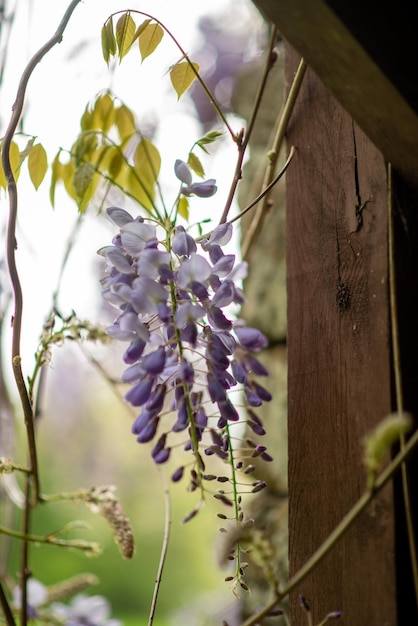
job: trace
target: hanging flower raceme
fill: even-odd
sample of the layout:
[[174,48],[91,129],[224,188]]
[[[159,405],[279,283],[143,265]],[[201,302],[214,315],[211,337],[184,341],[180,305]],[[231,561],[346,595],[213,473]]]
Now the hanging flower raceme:
[[[268,372],[254,354],[267,346],[267,340],[261,332],[233,319],[227,307],[243,303],[243,295],[237,283],[246,276],[246,263],[235,264],[235,256],[223,252],[222,247],[231,240],[232,224],[223,224],[214,229],[209,238],[197,243],[182,226],[175,227],[162,243],[157,240],[157,228],[140,217],[134,218],[122,208],[112,207],[107,210],[108,217],[119,229],[110,246],[103,247],[98,251],[106,260],[106,271],[102,283],[104,299],[119,309],[119,314],[107,331],[112,337],[128,344],[122,358],[127,366],[121,380],[131,386],[124,398],[139,411],[131,429],[140,444],[157,439],[151,454],[156,463],[163,463],[169,459],[174,437],[183,437],[185,450],[191,449],[202,473],[205,465],[198,448],[206,430],[218,429],[221,443],[204,448],[206,455],[217,454],[222,457],[225,444],[222,433],[228,425],[241,419],[239,405],[247,405],[247,423],[257,435],[265,433],[261,421],[254,413],[254,408],[271,399],[269,392],[256,380],[255,376],[266,376]],[[193,188],[190,170],[184,162],[176,161],[176,174],[189,189]],[[231,389],[243,389],[239,402],[232,401]],[[162,415],[174,415],[171,426],[161,424]],[[180,467],[172,477],[177,481],[183,473]],[[263,449],[264,459],[272,460]]]

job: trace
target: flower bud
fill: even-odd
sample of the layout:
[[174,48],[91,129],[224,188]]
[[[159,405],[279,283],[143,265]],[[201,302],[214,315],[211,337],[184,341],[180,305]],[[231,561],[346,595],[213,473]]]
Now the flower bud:
[[188,186],[190,186],[192,182],[192,177],[191,172],[188,166],[183,160],[177,159],[175,162],[174,169],[176,177],[182,182]]
[[207,179],[209,180],[199,183],[194,183],[189,187],[190,193],[202,198],[212,197],[217,192],[217,188],[215,179]]

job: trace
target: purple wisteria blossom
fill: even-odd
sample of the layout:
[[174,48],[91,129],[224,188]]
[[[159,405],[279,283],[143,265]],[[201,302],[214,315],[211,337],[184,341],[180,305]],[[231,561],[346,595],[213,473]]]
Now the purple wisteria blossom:
[[205,181],[196,183],[192,183],[192,175],[189,166],[184,161],[177,159],[175,163],[174,169],[176,177],[184,184],[181,187],[181,193],[186,196],[190,196],[194,195],[203,198],[211,197],[217,192],[216,179],[209,179]]
[[[107,210],[108,217],[119,229],[112,242],[98,251],[106,260],[106,269],[102,284],[102,296],[120,312],[107,331],[112,337],[128,344],[122,358],[127,366],[121,379],[131,386],[124,399],[139,411],[132,425],[132,432],[141,444],[157,439],[151,452],[155,463],[163,463],[169,459],[173,437],[182,436],[185,449],[191,449],[204,467],[198,448],[209,423],[221,431],[242,418],[233,397],[246,406],[248,426],[258,435],[264,434],[263,424],[253,410],[272,398],[270,394],[255,378],[268,375],[268,371],[254,355],[268,345],[265,337],[258,329],[246,327],[242,321],[236,321],[230,311],[230,305],[240,305],[243,301],[242,291],[236,283],[246,276],[246,263],[235,264],[235,255],[224,253],[223,248],[232,238],[231,224],[222,224],[215,228],[209,237],[198,244],[182,226],[175,227],[159,243],[156,226],[139,217],[134,218],[122,208],[112,207]],[[205,452],[227,458],[228,446],[220,435]],[[179,160],[175,167],[176,174],[183,183],[191,188],[191,174],[186,164]],[[171,426],[161,424],[162,414],[174,414]],[[184,471],[179,467],[172,480],[179,480]],[[229,393],[234,389],[242,388],[242,395]],[[272,459],[263,449],[264,459]]]

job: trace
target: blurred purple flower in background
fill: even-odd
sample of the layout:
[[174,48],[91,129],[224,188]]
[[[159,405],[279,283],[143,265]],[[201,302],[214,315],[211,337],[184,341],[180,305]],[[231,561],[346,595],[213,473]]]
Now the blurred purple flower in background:
[[77,594],[68,605],[56,602],[51,605],[51,609],[54,615],[60,619],[65,626],[121,626],[122,623],[118,620],[109,618],[110,612],[110,605],[106,598],[98,595],[90,596]]

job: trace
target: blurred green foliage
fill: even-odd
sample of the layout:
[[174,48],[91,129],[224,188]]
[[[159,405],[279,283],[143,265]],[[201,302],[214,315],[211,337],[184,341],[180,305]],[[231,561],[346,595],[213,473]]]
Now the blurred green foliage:
[[[43,415],[38,426],[42,492],[48,494],[64,491],[69,492],[106,484],[117,485],[116,494],[134,529],[136,548],[135,556],[128,562],[120,555],[107,522],[81,503],[64,501],[44,504],[33,511],[33,534],[59,533],[70,521],[80,520],[84,525],[64,533],[63,537],[99,542],[103,550],[101,557],[89,558],[78,552],[52,546],[32,547],[31,563],[33,576],[48,586],[84,572],[95,574],[101,582],[87,593],[104,595],[111,603],[113,616],[137,626],[147,622],[161,551],[165,522],[164,481],[150,456],[148,447],[138,445],[130,432],[130,413],[125,404],[117,399],[107,383],[84,358],[80,359],[74,346],[64,346],[53,354],[53,366],[49,371],[48,390]],[[170,485],[171,510],[170,541],[154,626],[165,626],[171,615],[188,607],[203,594],[213,591],[232,601],[232,595],[223,579],[225,574],[217,568],[216,543],[219,536],[215,519],[220,506],[209,495],[207,505],[199,515],[185,525],[180,522],[196,504],[197,496],[185,489],[186,483]],[[18,570],[18,542],[13,547],[16,572]],[[175,464],[161,470],[166,472],[168,483]],[[110,353],[109,370],[114,358]],[[208,606],[209,616],[214,606]]]

